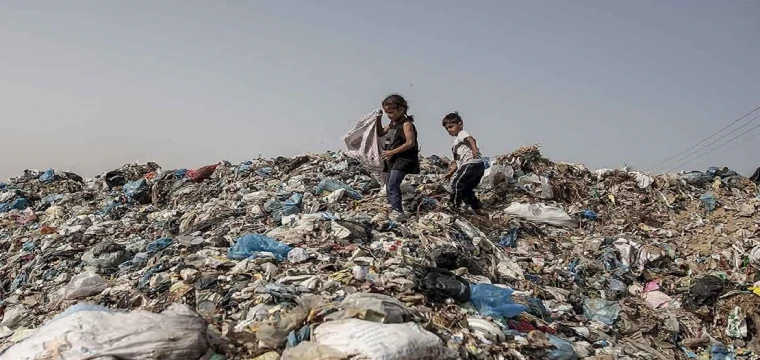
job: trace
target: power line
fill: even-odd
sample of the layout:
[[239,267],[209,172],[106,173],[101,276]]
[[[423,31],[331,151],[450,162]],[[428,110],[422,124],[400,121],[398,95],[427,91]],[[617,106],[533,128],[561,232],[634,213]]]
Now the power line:
[[650,171],[658,168],[662,165],[669,162],[679,156],[697,147],[714,136],[724,131],[756,111],[760,109],[760,105],[754,109],[716,132],[701,140],[695,144],[679,153],[671,157],[666,159],[659,163],[651,167],[650,166]]
[[742,140],[743,141],[738,142],[733,146],[731,146],[716,154],[714,155],[721,155],[735,148],[739,145],[743,144],[753,139],[758,136],[760,136],[760,132],[756,132],[756,133]]
[[[760,124],[757,125],[742,133],[732,138],[715,148],[711,149],[706,152],[679,165],[679,167],[684,166],[694,161],[699,159],[704,156],[712,152],[721,148],[735,140],[740,137],[756,129],[760,128]],[[757,134],[750,137],[751,138],[757,135]],[[744,140],[747,141],[747,139]]]
[[679,158],[673,162],[670,162],[670,165],[663,165],[662,170],[667,170],[674,167],[673,165],[677,164],[695,154],[703,150],[708,148],[713,145],[719,141],[749,125],[760,117],[760,114],[742,125],[736,128],[729,132],[724,134],[708,144],[701,147],[686,155]]

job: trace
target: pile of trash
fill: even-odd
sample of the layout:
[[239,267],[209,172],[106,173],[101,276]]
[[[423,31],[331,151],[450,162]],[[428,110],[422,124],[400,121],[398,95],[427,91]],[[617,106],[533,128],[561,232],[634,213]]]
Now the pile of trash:
[[374,359],[755,359],[760,354],[760,252],[757,184],[727,169],[712,168],[705,172],[655,175],[623,169],[589,171],[584,165],[553,162],[541,155],[538,147],[526,147],[509,154],[488,159],[489,168],[478,190],[490,217],[448,212],[443,205],[450,189],[443,179],[449,159],[433,156],[422,159],[422,174],[409,176],[403,187],[404,206],[412,217],[401,223],[389,218],[380,175],[344,152],[219,163],[194,170],[165,170],[155,163],[126,165],[87,180],[71,172],[30,170],[0,185],[0,309],[0,360],[39,359],[257,359],[261,360]]

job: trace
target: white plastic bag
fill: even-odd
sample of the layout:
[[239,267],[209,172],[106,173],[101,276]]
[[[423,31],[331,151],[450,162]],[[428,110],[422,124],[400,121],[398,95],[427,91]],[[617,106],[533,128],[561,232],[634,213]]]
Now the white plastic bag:
[[345,354],[353,359],[376,360],[440,360],[456,358],[456,354],[445,346],[441,339],[414,323],[394,324],[384,324],[355,319],[325,322],[314,330],[313,339],[317,343],[331,347]]
[[105,290],[108,286],[107,281],[97,274],[89,272],[85,272],[74,276],[64,288],[58,290],[58,292],[51,297],[51,303],[56,305],[63,300],[68,300],[86,297],[98,294]]
[[514,169],[509,165],[493,164],[490,168],[486,169],[483,177],[480,182],[479,187],[484,190],[490,190],[500,183],[507,182],[514,177]]
[[132,312],[118,312],[90,305],[76,305],[41,327],[32,335],[23,341],[11,347],[0,356],[0,360],[30,360],[53,359],[81,360],[112,357],[117,359],[146,360],[159,358],[165,360],[197,360],[207,352],[208,344],[205,332],[207,326],[203,320],[186,305],[172,304],[167,310],[160,314],[137,310]]
[[518,178],[517,186],[523,187],[529,191],[535,196],[542,199],[550,199],[553,197],[553,193],[549,178],[543,176],[539,176],[535,174],[530,174],[528,175],[524,175]]
[[387,176],[383,171],[383,161],[381,157],[381,146],[382,138],[377,136],[376,123],[377,117],[382,115],[382,109],[377,109],[358,120],[355,127],[345,135],[343,139],[346,145],[346,155],[359,161],[365,168],[381,185],[385,185]]
[[504,211],[508,214],[519,217],[525,220],[536,222],[545,223],[551,225],[562,227],[572,227],[578,225],[565,211],[558,207],[545,205],[540,203],[531,204],[523,203],[513,203]]

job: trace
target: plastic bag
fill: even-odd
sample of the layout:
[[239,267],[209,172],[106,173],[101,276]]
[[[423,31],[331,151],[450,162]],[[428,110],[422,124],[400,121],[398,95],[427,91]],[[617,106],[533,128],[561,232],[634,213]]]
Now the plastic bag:
[[126,183],[123,187],[125,194],[128,198],[135,201],[139,203],[146,204],[151,201],[150,188],[146,179],[142,179]]
[[208,351],[208,343],[205,333],[206,323],[186,305],[172,304],[167,310],[159,314],[144,311],[116,312],[100,307],[81,307],[73,311],[67,311],[65,316],[60,316],[45,324],[27,339],[11,347],[1,356],[0,360],[67,359],[81,359],[112,358],[136,360],[156,359],[159,353],[162,360],[198,360]]
[[317,343],[331,347],[351,357],[372,360],[434,360],[455,359],[456,355],[453,351],[447,348],[439,337],[429,332],[416,323],[392,324],[384,324],[355,319],[342,320],[327,322],[319,326],[314,330],[313,339]]
[[705,305],[708,306],[712,306],[718,299],[724,288],[723,280],[715,276],[709,275],[699,279],[689,290],[688,294],[684,295],[684,304],[686,308],[692,310]]
[[589,299],[591,298],[585,300],[583,306],[584,310],[584,314],[588,319],[596,321],[606,325],[611,325],[616,321],[620,314],[621,308],[616,302],[608,301],[601,299]]
[[146,250],[149,254],[153,254],[165,249],[170,246],[173,242],[173,240],[169,238],[161,238],[147,245]]
[[484,172],[484,175],[480,182],[479,187],[484,190],[489,190],[493,189],[497,185],[507,182],[514,177],[514,169],[509,165],[494,164]]
[[498,245],[505,248],[515,248],[517,247],[519,232],[519,228],[513,228],[508,231],[501,234],[500,236]]
[[23,210],[29,207],[30,204],[28,199],[24,198],[19,198],[15,200],[10,204],[10,209],[13,210]]
[[215,165],[210,165],[202,167],[198,169],[192,170],[187,171],[186,176],[189,179],[194,182],[201,182],[206,179],[210,178],[216,169],[217,164],[213,164]]
[[303,198],[303,194],[299,193],[294,193],[291,197],[282,203],[282,216],[287,216],[297,214],[301,212],[300,208],[302,203]]
[[504,288],[489,284],[477,284],[471,286],[471,292],[470,301],[478,312],[483,316],[488,316],[496,318],[512,318],[529,309],[526,306],[514,303],[511,298],[511,296],[514,290],[508,288]]
[[517,186],[522,187],[526,189],[532,194],[537,197],[543,199],[550,199],[553,197],[553,193],[549,178],[543,176],[539,176],[535,174],[531,174],[519,177],[517,182]]
[[572,343],[565,340],[556,336],[549,334],[545,334],[550,342],[556,349],[553,349],[547,356],[547,360],[577,360],[578,357],[573,347]]
[[433,302],[441,303],[450,298],[460,303],[470,300],[471,292],[469,284],[466,280],[443,269],[433,268],[428,268],[425,274],[419,278],[418,290]]
[[382,115],[382,109],[377,109],[372,112],[360,118],[353,129],[346,134],[343,139],[346,145],[346,155],[357,160],[383,187],[387,178],[385,173],[383,173],[383,161],[381,157],[381,145],[383,137],[377,137],[376,122],[378,117]]
[[237,240],[233,246],[228,251],[228,258],[235,260],[242,260],[250,257],[254,255],[258,252],[269,252],[273,254],[278,261],[282,261],[286,259],[291,247],[266,236],[259,234],[247,234],[237,239]]
[[63,300],[68,300],[86,297],[100,293],[108,287],[107,281],[100,276],[96,274],[88,272],[84,272],[73,277],[66,286],[58,291],[58,293],[51,297],[52,303],[58,303]]
[[700,196],[700,199],[704,208],[708,211],[712,211],[715,209],[716,205],[716,199],[713,193],[709,191]]
[[724,343],[716,342],[711,345],[710,356],[710,360],[735,360],[736,358],[733,352],[728,349]]
[[565,211],[560,208],[539,203],[530,204],[524,203],[513,203],[504,211],[508,214],[516,216],[528,221],[539,222],[561,227],[572,227],[577,226],[576,221],[571,218]]
[[49,183],[55,180],[56,176],[55,171],[52,169],[48,169],[41,174],[39,178],[40,182],[45,183]]
[[317,186],[315,190],[317,195],[322,195],[323,192],[333,192],[339,189],[345,189],[345,194],[351,198],[351,199],[358,200],[362,199],[362,195],[348,185],[339,181],[327,178],[324,178]]

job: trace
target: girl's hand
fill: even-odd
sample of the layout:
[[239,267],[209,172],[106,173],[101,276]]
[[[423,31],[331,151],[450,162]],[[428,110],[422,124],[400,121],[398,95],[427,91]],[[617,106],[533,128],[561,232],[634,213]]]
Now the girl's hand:
[[389,160],[394,154],[392,150],[386,150],[381,153],[381,158],[384,160]]

